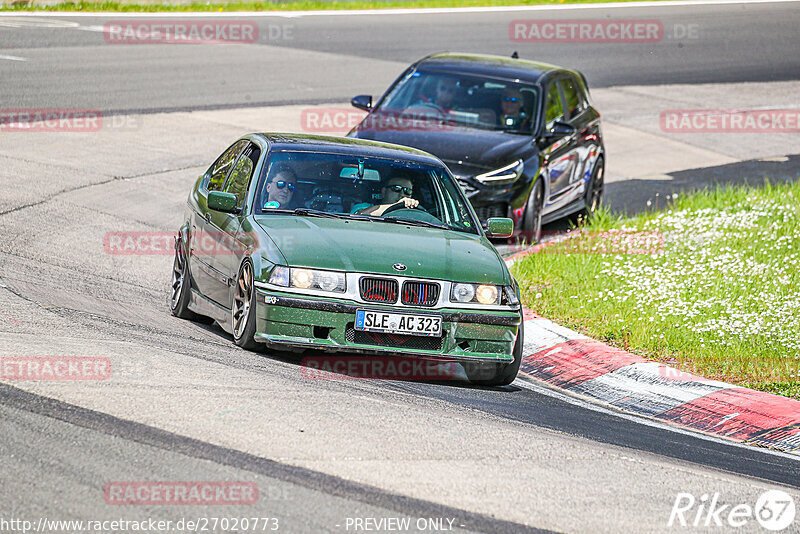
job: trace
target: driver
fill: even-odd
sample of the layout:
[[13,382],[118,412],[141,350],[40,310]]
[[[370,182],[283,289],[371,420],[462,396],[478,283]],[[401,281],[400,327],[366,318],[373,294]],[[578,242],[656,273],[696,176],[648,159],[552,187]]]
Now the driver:
[[409,178],[403,177],[393,177],[388,179],[386,183],[381,189],[382,199],[382,203],[378,205],[360,207],[364,205],[356,205],[354,214],[361,214],[377,216],[381,216],[389,208],[395,206],[399,206],[406,209],[412,209],[419,206],[419,201],[410,197],[413,193],[413,183]]
[[285,208],[292,200],[297,182],[297,178],[292,168],[285,164],[277,166],[273,173],[272,177],[267,183],[265,187],[264,208]]
[[422,96],[420,102],[408,109],[423,113],[425,109],[430,109],[443,116],[448,115],[451,110],[455,109],[455,102],[458,90],[458,79],[448,76],[441,76],[436,82],[435,90],[433,96],[429,98]]

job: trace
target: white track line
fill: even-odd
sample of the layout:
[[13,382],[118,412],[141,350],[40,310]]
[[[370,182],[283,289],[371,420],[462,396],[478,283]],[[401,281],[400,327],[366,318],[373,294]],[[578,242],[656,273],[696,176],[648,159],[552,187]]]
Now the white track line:
[[500,6],[449,8],[382,9],[299,11],[215,12],[166,12],[144,13],[126,12],[122,13],[106,12],[46,12],[26,11],[0,12],[0,17],[20,17],[24,16],[45,17],[93,17],[116,18],[143,18],[147,17],[180,19],[189,18],[237,18],[274,17],[287,18],[353,16],[443,14],[511,12],[560,11],[662,7],[679,7],[754,4],[796,3],[800,0],[664,0],[655,1],[554,5],[515,6]]
[[0,55],[0,60],[21,61],[27,61],[27,59],[22,57],[7,55]]

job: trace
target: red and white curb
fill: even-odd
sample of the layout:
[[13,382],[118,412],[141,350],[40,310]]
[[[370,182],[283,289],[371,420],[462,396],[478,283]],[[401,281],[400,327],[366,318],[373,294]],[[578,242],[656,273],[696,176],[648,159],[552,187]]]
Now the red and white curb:
[[[563,327],[525,310],[524,355],[520,368],[520,373],[591,400],[609,405],[635,414],[653,418],[669,424],[744,443],[800,454],[800,401],[695,376],[610,346]],[[525,252],[511,258],[517,259]]]

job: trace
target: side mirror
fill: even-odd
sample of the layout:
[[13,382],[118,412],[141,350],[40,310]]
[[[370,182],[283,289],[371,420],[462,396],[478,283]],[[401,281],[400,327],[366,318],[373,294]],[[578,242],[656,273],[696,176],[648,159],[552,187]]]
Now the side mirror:
[[372,107],[372,95],[359,95],[351,98],[351,105],[356,108],[361,109],[365,111],[370,111]]
[[576,130],[573,126],[567,123],[559,121],[556,121],[549,130],[545,130],[543,138],[551,143],[562,138],[571,136],[575,134]]
[[208,195],[207,205],[209,209],[227,213],[238,213],[238,208],[236,207],[237,201],[237,197],[231,193],[216,191],[211,191]]
[[513,233],[514,224],[512,219],[508,218],[489,218],[486,223],[486,227],[487,235],[491,237],[510,237]]

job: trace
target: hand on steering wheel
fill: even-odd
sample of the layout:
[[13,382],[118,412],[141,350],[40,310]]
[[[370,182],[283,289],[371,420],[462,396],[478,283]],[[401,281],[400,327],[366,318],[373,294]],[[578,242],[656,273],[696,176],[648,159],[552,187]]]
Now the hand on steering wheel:
[[401,200],[385,209],[382,215],[395,211],[403,209],[419,209],[423,211],[427,211],[420,205],[418,200],[411,198],[405,197],[401,199]]

